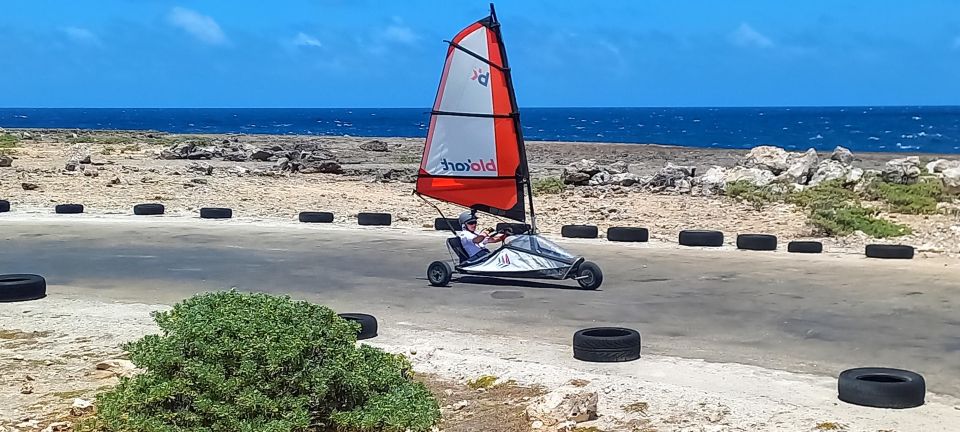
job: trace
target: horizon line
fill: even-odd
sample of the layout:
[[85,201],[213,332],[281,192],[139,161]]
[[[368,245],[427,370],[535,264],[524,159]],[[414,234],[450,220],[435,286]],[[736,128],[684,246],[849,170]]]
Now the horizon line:
[[[681,105],[647,106],[534,106],[520,107],[520,109],[638,109],[728,109],[761,108],[781,109],[786,108],[960,108],[960,104],[951,105],[945,104],[934,104],[924,105],[919,105],[751,105],[703,106]],[[21,106],[17,107],[0,107],[0,110],[35,109],[100,109],[121,110],[125,109],[136,110],[177,109],[218,110],[238,109],[243,110],[286,110],[290,109],[299,110],[327,109],[388,110],[401,110],[422,109],[429,112],[432,108],[426,107],[344,107],[340,106],[336,107],[231,107],[227,106],[215,107],[161,106],[157,107],[141,106],[118,106],[100,107],[64,106],[60,107],[48,106]]]

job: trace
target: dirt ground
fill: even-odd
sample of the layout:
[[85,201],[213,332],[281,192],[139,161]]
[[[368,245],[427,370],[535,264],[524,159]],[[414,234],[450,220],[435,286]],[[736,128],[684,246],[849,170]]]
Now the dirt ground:
[[[924,406],[909,410],[877,410],[840,403],[836,399],[836,378],[805,375],[729,363],[716,363],[648,355],[637,361],[618,364],[579,363],[568,356],[569,347],[529,340],[517,340],[496,335],[420,328],[414,323],[396,323],[365,343],[407,356],[413,365],[416,378],[427,384],[441,402],[442,420],[438,430],[471,432],[490,431],[518,432],[531,430],[531,423],[523,413],[533,399],[547,391],[571,386],[598,394],[597,419],[578,425],[580,432],[617,431],[684,431],[743,432],[752,431],[816,431],[834,425],[847,432],[905,431],[946,432],[960,428],[960,400],[930,393]],[[70,412],[77,398],[93,402],[96,394],[111,387],[129,370],[122,367],[99,367],[104,362],[124,358],[121,344],[158,331],[149,314],[170,306],[114,302],[107,298],[91,299],[67,292],[36,301],[0,304],[0,401],[0,431],[40,431],[56,421],[73,422],[90,415],[90,409]],[[489,376],[490,386],[474,384]]]

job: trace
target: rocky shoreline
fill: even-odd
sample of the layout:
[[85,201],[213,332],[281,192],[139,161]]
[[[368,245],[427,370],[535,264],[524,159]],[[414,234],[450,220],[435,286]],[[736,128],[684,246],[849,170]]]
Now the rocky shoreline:
[[[228,206],[250,216],[291,218],[305,210],[334,211],[342,222],[362,211],[391,211],[397,225],[418,228],[431,225],[437,213],[411,193],[423,146],[423,139],[287,135],[183,135],[146,131],[34,130],[0,130],[6,144],[0,150],[0,197],[10,201],[16,208],[45,209],[57,203],[78,202],[105,213],[128,212],[134,203],[163,202],[171,212],[190,213],[203,206]],[[696,228],[715,229],[730,233],[771,233],[786,239],[822,239],[829,250],[861,252],[864,243],[909,243],[928,255],[960,255],[960,219],[956,202],[939,202],[937,211],[929,214],[899,214],[878,206],[880,216],[911,227],[911,235],[881,240],[858,234],[830,239],[817,231],[795,205],[776,201],[761,208],[727,196],[727,185],[743,183],[790,193],[838,180],[855,189],[876,180],[904,186],[935,178],[950,195],[960,191],[960,156],[854,153],[839,148],[827,156],[812,150],[798,154],[767,146],[746,150],[701,149],[651,145],[530,142],[527,149],[534,181],[545,183],[537,198],[539,227],[547,233],[558,233],[561,225],[585,223],[601,226],[643,226],[651,229],[651,238],[675,242],[678,230]],[[450,215],[457,209],[441,206]]]

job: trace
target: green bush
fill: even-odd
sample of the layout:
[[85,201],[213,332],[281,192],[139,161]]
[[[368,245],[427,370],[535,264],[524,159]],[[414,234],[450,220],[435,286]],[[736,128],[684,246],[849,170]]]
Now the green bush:
[[3,133],[5,134],[0,134],[0,149],[5,149],[17,147],[19,141],[17,137],[7,133]]
[[536,179],[531,184],[534,195],[558,194],[564,190],[565,186],[559,177],[548,177],[544,178]]
[[932,214],[937,212],[937,203],[943,201],[946,197],[942,181],[937,178],[924,178],[916,184],[906,185],[883,182],[874,182],[866,189],[865,194],[868,199],[882,201],[889,205],[889,211],[907,214]]
[[403,357],[364,345],[356,348],[358,324],[341,319],[327,307],[264,294],[243,294],[232,291],[198,295],[175,305],[171,311],[153,314],[162,333],[147,336],[126,346],[132,361],[146,372],[120,382],[117,387],[98,396],[97,417],[85,424],[81,430],[120,432],[238,431],[249,432],[325,431],[428,431],[441,417],[437,401],[422,384],[411,381],[410,363]]
[[857,194],[853,191],[844,187],[840,180],[825,182],[821,184],[793,194],[787,197],[787,201],[805,209],[811,224],[824,233],[832,236],[847,235],[859,230],[870,236],[881,238],[905,235],[911,232],[909,227],[878,218],[876,210],[863,207]]
[[865,208],[859,205],[842,205],[835,207],[824,207],[811,209],[809,215],[811,224],[826,234],[832,236],[848,235],[859,230],[870,236],[880,238],[895,237],[910,234],[911,228],[876,217],[876,210]]
[[777,190],[772,186],[758,186],[748,181],[741,180],[727,184],[724,191],[725,195],[732,198],[744,201],[751,204],[756,210],[760,210],[770,203],[781,201],[785,198],[786,194]]

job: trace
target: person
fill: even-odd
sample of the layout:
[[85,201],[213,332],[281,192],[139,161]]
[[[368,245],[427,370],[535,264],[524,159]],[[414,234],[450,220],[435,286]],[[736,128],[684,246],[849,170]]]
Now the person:
[[489,243],[502,242],[507,235],[501,234],[492,235],[494,229],[488,228],[478,233],[477,230],[478,219],[473,212],[468,211],[461,214],[458,219],[462,229],[458,234],[462,245],[468,256],[468,261],[475,261],[491,253],[485,246]]

